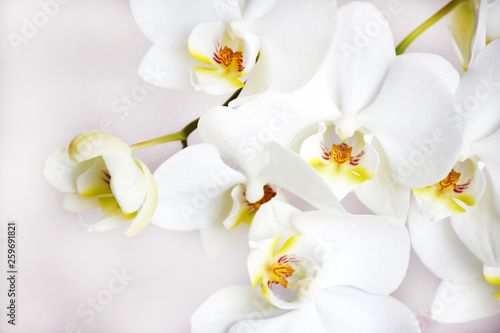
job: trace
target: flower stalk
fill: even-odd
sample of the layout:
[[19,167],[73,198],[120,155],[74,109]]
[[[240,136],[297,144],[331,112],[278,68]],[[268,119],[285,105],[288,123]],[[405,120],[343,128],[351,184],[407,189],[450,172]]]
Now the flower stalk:
[[[149,140],[137,143],[130,146],[132,150],[135,150],[144,148],[163,143],[171,142],[176,141],[181,141],[183,148],[185,148],[188,146],[187,141],[188,137],[193,131],[197,129],[198,124],[200,117],[191,122],[187,125],[180,131],[156,138]],[[242,88],[240,88],[233,93],[221,106],[228,106],[230,102],[237,98],[241,92]]]
[[416,38],[430,27],[440,20],[448,14],[458,6],[468,0],[452,0],[427,20],[414,30],[404,39],[400,43],[396,48],[396,54],[398,55],[403,54],[408,47]]

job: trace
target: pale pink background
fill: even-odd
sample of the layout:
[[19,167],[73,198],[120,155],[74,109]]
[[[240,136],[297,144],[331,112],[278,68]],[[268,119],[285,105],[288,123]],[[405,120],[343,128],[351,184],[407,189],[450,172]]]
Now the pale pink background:
[[[0,0],[0,144],[1,148],[0,197],[0,307],[0,332],[72,332],[67,327],[76,326],[75,332],[189,332],[189,316],[212,293],[228,285],[249,283],[246,268],[246,243],[243,238],[230,253],[219,259],[209,260],[202,251],[198,232],[170,232],[150,226],[135,237],[123,237],[124,228],[104,233],[87,233],[76,215],[60,209],[62,195],[53,189],[41,175],[44,158],[58,147],[67,145],[74,136],[84,131],[98,128],[106,122],[113,125],[111,132],[131,144],[178,130],[211,105],[221,104],[227,96],[212,97],[202,93],[171,91],[159,88],[149,92],[145,98],[129,108],[129,114],[113,112],[113,105],[143,83],[136,73],[139,62],[151,44],[137,28],[126,0],[70,0],[25,44],[19,46],[19,52],[15,53],[6,36],[10,31],[20,35],[24,17],[30,20],[41,10],[38,0]],[[428,315],[429,304],[439,281],[413,257],[407,278],[395,295],[409,306],[418,316],[426,333],[487,333],[500,332],[500,316],[460,325],[444,325],[433,322]],[[6,223],[10,220],[18,221],[18,245],[17,326],[7,325],[5,312],[6,301]],[[390,20],[396,43],[448,1],[444,0],[407,1],[402,1],[403,12]],[[441,22],[418,39],[409,50],[433,52],[444,55],[459,67],[452,50],[445,22]],[[105,294],[114,273],[123,271],[134,278],[101,309],[92,320],[77,313],[77,309],[88,299]],[[152,170],[180,148],[177,142],[138,151],[136,155],[147,163]],[[381,9],[387,8],[388,1],[372,1]],[[360,210],[352,200],[351,209]]]

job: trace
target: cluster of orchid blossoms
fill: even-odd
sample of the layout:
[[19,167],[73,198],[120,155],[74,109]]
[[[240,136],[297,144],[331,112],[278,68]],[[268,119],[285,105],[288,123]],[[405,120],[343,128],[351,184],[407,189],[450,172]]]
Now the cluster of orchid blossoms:
[[[134,235],[150,222],[167,230],[199,231],[208,257],[226,254],[240,237],[248,237],[250,252],[248,259],[249,285],[228,287],[212,295],[191,317],[192,332],[421,332],[416,318],[405,305],[390,296],[406,275],[411,245],[425,265],[443,281],[436,294],[432,317],[439,322],[466,322],[500,313],[500,108],[500,40],[500,1],[453,0],[426,23],[448,16],[451,36],[465,70],[462,75],[443,57],[429,53],[403,53],[405,48],[426,26],[419,27],[396,48],[386,16],[367,2],[351,2],[338,9],[334,0],[216,0],[131,0],[132,13],[143,32],[154,43],[139,68],[139,74],[153,83],[166,88],[202,90],[210,94],[234,93],[223,106],[214,106],[180,132],[130,146],[108,133],[91,132],[78,135],[69,145],[47,157],[44,175],[55,188],[65,193],[63,208],[77,212],[100,207],[103,217],[87,230],[105,231],[132,220],[125,235]],[[178,139],[186,145],[188,136],[196,127],[204,143],[189,145],[168,159],[152,174],[144,163],[132,157],[133,150]],[[348,213],[339,202],[351,192],[375,214],[355,215]],[[150,76],[151,67],[169,75]],[[451,283],[454,297],[449,298]]]

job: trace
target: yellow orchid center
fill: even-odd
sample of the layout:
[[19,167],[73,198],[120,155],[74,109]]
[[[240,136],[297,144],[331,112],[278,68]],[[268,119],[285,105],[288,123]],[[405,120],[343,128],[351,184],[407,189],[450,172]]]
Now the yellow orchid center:
[[443,190],[452,186],[455,187],[455,185],[458,181],[461,175],[461,173],[456,172],[452,169],[445,179],[444,179],[438,183],[440,184],[438,184]]
[[240,51],[235,52],[230,48],[225,45],[223,49],[219,44],[216,48],[216,52],[214,52],[213,59],[217,64],[220,64],[227,68],[228,71],[236,71],[241,72],[244,70],[243,61],[243,53]]
[[270,283],[279,284],[285,288],[287,288],[288,284],[287,278],[291,276],[295,271],[289,264],[284,265],[276,264],[271,268],[271,272],[273,273],[270,279]]
[[270,288],[272,284],[278,284],[286,288],[288,287],[288,282],[287,278],[291,277],[295,271],[289,263],[298,263],[299,261],[293,256],[286,255],[282,255],[274,264],[270,264],[266,267],[269,274],[268,281],[268,287]]
[[231,229],[236,227],[242,222],[248,225],[251,225],[253,218],[261,206],[266,203],[270,201],[277,194],[270,186],[266,184],[263,188],[264,193],[262,198],[258,201],[251,203],[247,200],[246,195],[246,190],[244,187],[243,189],[240,195],[241,195],[239,199],[241,204],[239,210],[234,218],[230,220],[225,220],[224,224],[227,229]]
[[348,161],[350,161],[352,152],[352,147],[349,147],[347,144],[343,143],[339,144],[341,145],[337,145],[333,142],[332,147],[330,154],[330,157],[334,160],[339,164],[342,164]]

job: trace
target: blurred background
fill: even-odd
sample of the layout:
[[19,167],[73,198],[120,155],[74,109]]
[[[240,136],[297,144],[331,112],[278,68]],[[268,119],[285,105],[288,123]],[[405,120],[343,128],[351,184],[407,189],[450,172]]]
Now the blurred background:
[[[225,286],[249,283],[246,267],[247,245],[243,237],[231,253],[217,259],[208,259],[202,250],[198,232],[172,232],[150,226],[132,238],[123,237],[125,227],[102,233],[87,233],[77,215],[61,210],[62,194],[53,189],[42,176],[43,161],[52,151],[67,144],[79,133],[95,129],[105,130],[132,144],[179,130],[209,107],[223,103],[228,96],[210,96],[200,92],[172,91],[161,88],[147,90],[137,72],[139,63],[151,44],[138,29],[131,14],[128,0],[0,0],[0,162],[0,259],[0,332],[46,333],[93,332],[121,333],[152,332],[190,332],[189,317],[208,296]],[[394,294],[415,312],[424,333],[500,333],[500,316],[463,324],[444,325],[431,321],[429,307],[439,280],[413,256],[406,280]],[[445,4],[446,0],[400,0],[402,12],[390,18],[396,44]],[[8,221],[17,221],[17,326],[7,325],[6,238]],[[446,21],[442,21],[418,38],[408,51],[433,52],[447,57],[461,72],[461,67],[453,51]],[[154,170],[166,159],[181,148],[177,141],[138,151],[134,154]],[[387,9],[392,0],[370,1],[380,9]],[[356,200],[349,198],[347,204],[350,210],[363,209]],[[190,142],[198,142],[196,132]],[[22,38],[13,43],[14,34]]]

